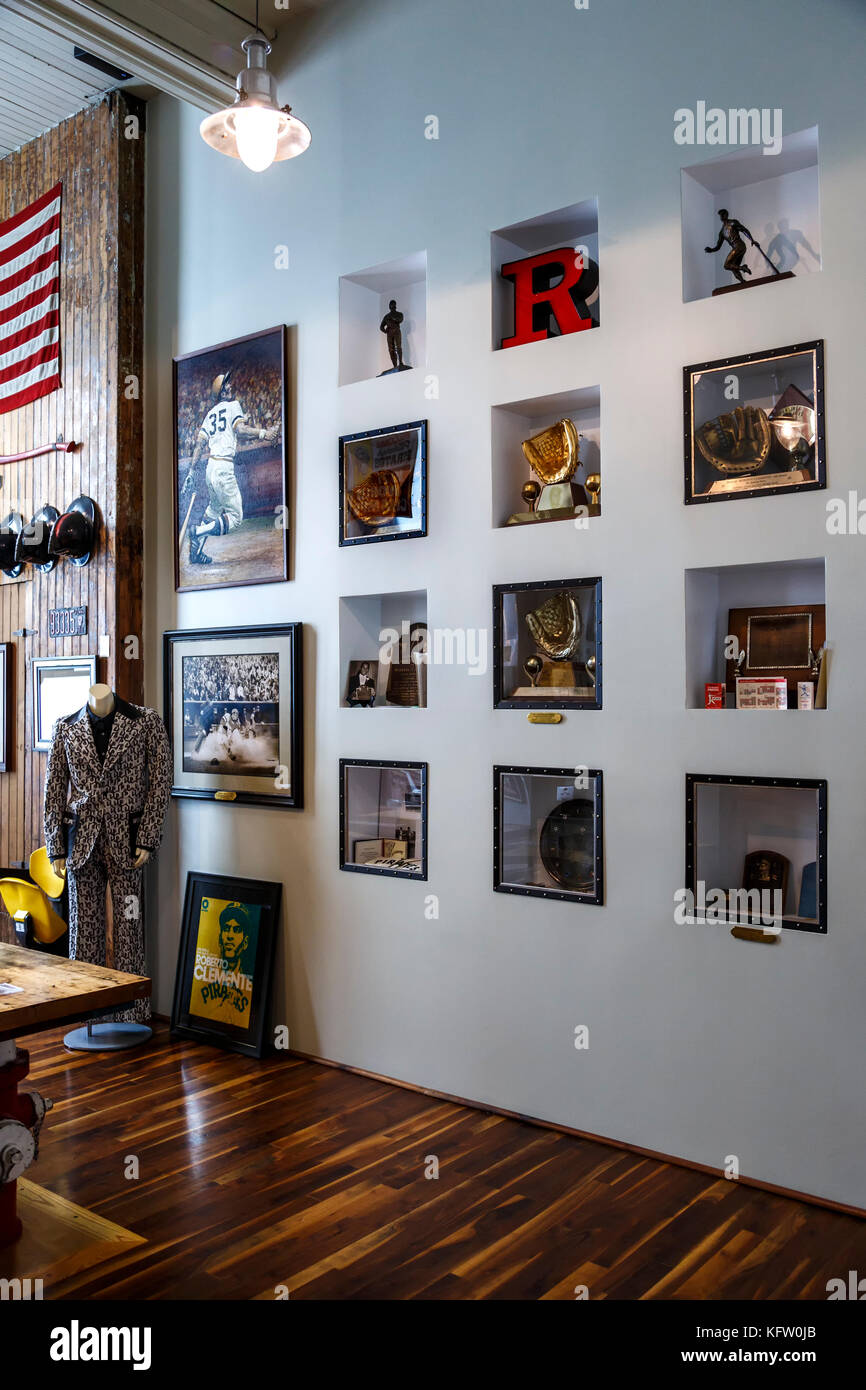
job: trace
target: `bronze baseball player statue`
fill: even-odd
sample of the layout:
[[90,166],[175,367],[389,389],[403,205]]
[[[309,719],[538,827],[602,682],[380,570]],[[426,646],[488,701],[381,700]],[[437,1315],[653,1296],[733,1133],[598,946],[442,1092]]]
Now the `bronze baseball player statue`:
[[392,365],[392,370],[401,371],[410,369],[403,361],[402,334],[401,325],[405,316],[397,310],[396,301],[392,299],[389,303],[389,311],[382,319],[379,330],[386,335],[387,346]]
[[742,235],[745,235],[754,246],[754,240],[748,229],[735,218],[730,217],[727,209],[723,208],[717,212],[722,224],[715,246],[705,246],[705,252],[711,254],[718,252],[725,241],[731,248],[724,262],[724,268],[730,271],[740,283],[745,284],[744,275],[751,275],[749,267],[742,267],[742,261],[748,249]]
[[743,236],[757,249],[776,276],[780,275],[779,269],[766,254],[761,246],[754,238],[748,228],[737,219],[730,216],[726,207],[718,210],[721,226],[716,244],[704,247],[707,254],[717,253],[725,241],[731,248],[724,262],[724,268],[732,273],[740,284],[747,284],[743,276],[752,274],[750,267],[741,265],[747,249]]

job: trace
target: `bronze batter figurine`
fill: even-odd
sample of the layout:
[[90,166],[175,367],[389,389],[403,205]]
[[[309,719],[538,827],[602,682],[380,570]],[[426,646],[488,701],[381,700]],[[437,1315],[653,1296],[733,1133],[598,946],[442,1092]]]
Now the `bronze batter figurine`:
[[728,243],[731,248],[723,266],[732,273],[740,284],[746,285],[744,276],[752,273],[749,267],[741,264],[747,249],[744,235],[765,260],[775,276],[781,278],[789,278],[789,275],[784,275],[766,253],[747,228],[735,218],[730,217],[727,209],[723,208],[717,211],[722,224],[716,246],[705,246],[705,252],[712,254],[720,249],[723,241]]
[[409,369],[403,361],[401,325],[403,321],[403,314],[397,310],[396,301],[392,299],[389,303],[389,311],[382,319],[380,326],[380,331],[386,334],[387,347],[392,363],[392,370],[399,371]]
[[722,224],[715,246],[705,246],[705,252],[712,254],[719,251],[724,241],[731,247],[724,263],[725,269],[730,271],[741,284],[745,284],[744,275],[751,275],[750,267],[741,265],[747,250],[743,235],[747,237],[752,245],[757,245],[749,230],[735,218],[730,217],[727,209],[723,208],[717,212]]

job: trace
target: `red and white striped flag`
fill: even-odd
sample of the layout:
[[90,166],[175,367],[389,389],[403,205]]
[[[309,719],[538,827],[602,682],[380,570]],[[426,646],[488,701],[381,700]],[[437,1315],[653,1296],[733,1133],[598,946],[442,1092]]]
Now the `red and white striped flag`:
[[60,342],[59,307],[61,184],[57,185],[17,214],[0,223],[0,413],[7,413],[60,387]]

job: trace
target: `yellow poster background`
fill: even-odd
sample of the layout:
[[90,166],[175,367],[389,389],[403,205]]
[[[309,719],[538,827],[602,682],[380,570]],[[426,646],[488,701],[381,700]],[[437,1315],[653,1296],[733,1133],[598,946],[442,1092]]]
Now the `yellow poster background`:
[[[197,1017],[242,1028],[249,1028],[252,999],[253,975],[256,953],[261,906],[207,897],[201,900],[189,1009],[189,1013]],[[219,920],[227,907],[234,910],[228,914],[229,930],[225,934]]]

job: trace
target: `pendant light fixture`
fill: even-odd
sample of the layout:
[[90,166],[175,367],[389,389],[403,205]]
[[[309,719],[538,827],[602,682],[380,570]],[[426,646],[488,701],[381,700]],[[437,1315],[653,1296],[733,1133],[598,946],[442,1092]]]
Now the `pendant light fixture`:
[[200,132],[206,143],[220,152],[240,160],[254,172],[262,172],[275,161],[286,160],[306,151],[312,138],[309,127],[292,115],[290,106],[278,107],[275,78],[268,70],[267,59],[272,47],[258,28],[258,0],[256,6],[256,32],[242,43],[248,66],[238,74],[236,82],[238,94],[233,105],[206,118],[201,123]]

